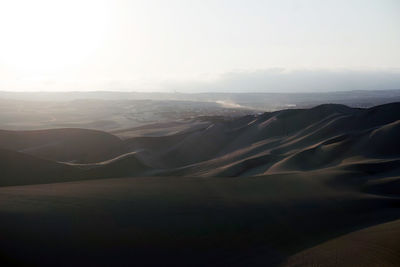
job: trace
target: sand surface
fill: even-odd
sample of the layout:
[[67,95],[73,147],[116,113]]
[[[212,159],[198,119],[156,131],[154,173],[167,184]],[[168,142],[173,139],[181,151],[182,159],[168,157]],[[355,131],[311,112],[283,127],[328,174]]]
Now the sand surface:
[[[324,178],[316,174],[310,177],[291,175],[275,175],[252,178],[210,178],[166,177],[125,178],[38,185],[4,187],[0,189],[0,225],[2,232],[0,247],[5,260],[30,264],[61,265],[125,265],[161,265],[167,262],[173,265],[191,266],[220,265],[224,266],[275,265],[282,263],[291,255],[318,244],[359,229],[399,218],[400,198],[381,196],[334,188],[321,182]],[[364,248],[354,243],[353,248],[360,251]],[[371,244],[379,235],[370,237]],[[388,264],[397,258],[389,257]],[[344,247],[343,257],[348,253]],[[381,257],[379,262],[385,262],[385,258]]]
[[400,103],[393,103],[366,109],[356,109],[341,105],[328,104],[309,109],[293,109],[239,117],[208,116],[185,122],[161,123],[111,132],[71,128],[30,131],[0,131],[0,263],[11,264],[73,266],[79,265],[94,266],[159,265],[203,266],[400,266],[398,240],[400,211]]

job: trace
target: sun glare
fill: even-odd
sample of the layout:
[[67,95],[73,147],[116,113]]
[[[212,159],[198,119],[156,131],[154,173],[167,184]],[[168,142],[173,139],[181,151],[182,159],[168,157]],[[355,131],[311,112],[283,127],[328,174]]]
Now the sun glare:
[[47,0],[25,1],[0,1],[0,31],[1,35],[0,50],[0,64],[8,66],[25,75],[33,75],[43,73],[50,73],[70,68],[81,64],[91,56],[99,47],[106,36],[110,17],[110,11],[105,1],[83,1],[75,0],[57,1]]

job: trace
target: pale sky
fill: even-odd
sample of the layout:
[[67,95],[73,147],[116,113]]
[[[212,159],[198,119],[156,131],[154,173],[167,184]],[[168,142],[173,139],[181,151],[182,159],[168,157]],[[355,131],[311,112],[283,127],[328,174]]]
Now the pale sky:
[[30,91],[34,90],[53,91],[80,90],[189,91],[298,91],[400,89],[400,0],[334,0],[330,1],[248,0],[142,0],[0,0],[0,90]]

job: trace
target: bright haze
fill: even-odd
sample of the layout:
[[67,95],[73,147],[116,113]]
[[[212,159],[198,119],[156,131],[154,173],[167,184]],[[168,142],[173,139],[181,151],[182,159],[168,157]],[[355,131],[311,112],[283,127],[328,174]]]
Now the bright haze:
[[86,90],[190,92],[280,92],[400,89],[400,2],[396,0],[372,1],[368,0],[300,1],[258,1],[254,0],[242,1],[227,0],[223,1],[151,0],[142,1],[114,0],[8,0],[0,2],[0,91],[69,91]]

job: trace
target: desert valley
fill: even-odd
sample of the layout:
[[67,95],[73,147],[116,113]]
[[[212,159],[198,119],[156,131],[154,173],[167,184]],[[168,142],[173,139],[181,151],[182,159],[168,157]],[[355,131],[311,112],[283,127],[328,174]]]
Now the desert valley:
[[115,267],[129,266],[324,267],[400,267],[400,0],[34,0],[0,0],[0,267],[16,266]]
[[322,104],[309,108],[292,108],[268,112],[252,109],[215,107],[215,113],[193,114],[193,105],[184,106],[182,114],[191,114],[167,120],[147,122],[134,127],[105,130],[64,127],[32,130],[0,130],[0,226],[2,230],[0,249],[2,263],[10,264],[71,266],[77,263],[81,265],[162,265],[167,262],[185,266],[217,265],[222,266],[348,266],[368,264],[379,266],[395,266],[400,263],[400,223],[399,218],[400,197],[400,103],[389,103],[366,108],[356,108],[338,104]]

